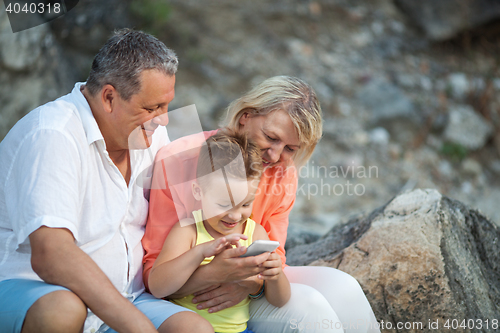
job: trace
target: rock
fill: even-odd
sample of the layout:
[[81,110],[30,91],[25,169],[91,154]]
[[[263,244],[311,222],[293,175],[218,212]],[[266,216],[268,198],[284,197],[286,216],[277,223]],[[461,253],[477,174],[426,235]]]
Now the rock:
[[385,146],[389,143],[390,137],[390,135],[386,129],[382,127],[378,127],[373,129],[369,132],[369,134],[370,142],[376,145]]
[[500,2],[489,0],[470,0],[466,1],[448,0],[396,0],[396,3],[417,26],[422,29],[429,38],[433,40],[440,41],[448,39],[463,31],[477,26],[499,17],[500,17]]
[[377,124],[397,119],[408,119],[414,117],[414,106],[411,101],[398,87],[383,79],[376,78],[371,80],[363,87],[359,90],[356,97],[370,112],[372,123]]
[[[51,27],[55,35],[67,45],[77,49],[81,52],[90,53],[93,57],[112,34],[114,30],[126,27],[130,27],[134,25],[129,15],[130,0],[109,0],[104,2],[97,0],[89,0],[85,1],[80,1],[76,7],[63,16],[51,22]],[[147,7],[147,4],[142,5]]]
[[480,163],[475,160],[471,158],[468,158],[463,161],[461,166],[462,170],[465,175],[470,176],[474,178],[478,177],[483,173],[483,169]]
[[476,150],[484,146],[489,137],[493,132],[493,127],[482,116],[477,113],[469,106],[454,106],[449,113],[449,120],[444,133],[444,139],[450,142],[461,145],[470,150]]
[[448,83],[452,94],[455,98],[459,98],[460,99],[464,98],[466,94],[469,90],[469,82],[466,75],[463,73],[453,73],[455,74],[451,74],[448,78]]
[[359,122],[352,118],[342,118],[338,117],[336,118],[332,118],[332,120],[324,123],[323,130],[326,137],[333,140],[333,141],[349,150],[354,150],[365,145],[369,142],[369,138],[367,133],[363,129]]
[[438,165],[437,168],[440,177],[445,180],[450,180],[454,178],[455,177],[455,173],[452,166],[450,162],[446,160],[441,160]]
[[285,246],[285,250],[300,245],[308,244],[313,242],[319,239],[321,235],[317,232],[309,230],[302,226],[295,224],[290,224],[287,233],[287,238]]
[[405,143],[410,143],[413,139],[413,137],[420,126],[421,120],[417,114],[416,109],[413,103],[400,88],[385,79],[379,78],[374,78],[359,89],[356,95],[356,99],[362,104],[369,113],[369,125],[373,127],[383,127],[388,130],[393,139]]
[[62,56],[60,47],[46,24],[15,33],[11,30],[6,12],[0,10],[0,69],[0,85],[2,89],[0,96],[0,104],[2,108],[0,114],[0,141],[5,136],[10,128],[25,114],[36,107],[71,91],[75,81],[74,72]]
[[[379,321],[395,323],[400,322],[421,322],[423,326],[417,330],[405,330],[405,332],[436,332],[429,327],[428,323],[439,321],[439,327],[443,332],[446,321],[469,319],[482,320],[500,317],[500,228],[493,224],[477,211],[467,207],[460,202],[444,197],[435,190],[422,190],[418,189],[398,196],[366,217],[352,220],[344,225],[335,227],[326,235],[314,243],[298,246],[289,250],[287,256],[287,265],[317,265],[335,267],[352,275],[358,280],[366,294]],[[495,332],[491,325],[487,328],[483,326],[481,332]]]
[[460,186],[460,190],[465,194],[467,195],[471,195],[474,190],[474,188],[472,184],[468,181],[464,181]]
[[23,31],[14,34],[11,29],[7,14],[5,11],[0,13],[0,39],[2,47],[0,49],[0,62],[6,69],[14,71],[26,71],[32,69],[36,64],[40,57],[46,36],[49,30],[46,25],[42,25]]

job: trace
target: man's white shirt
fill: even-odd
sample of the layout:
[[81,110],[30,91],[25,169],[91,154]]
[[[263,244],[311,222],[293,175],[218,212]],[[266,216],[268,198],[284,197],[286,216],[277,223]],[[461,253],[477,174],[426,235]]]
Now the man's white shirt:
[[143,292],[142,269],[143,249],[141,243],[148,210],[148,189],[155,155],[160,148],[169,142],[165,127],[160,125],[154,133],[151,147],[143,150],[131,150],[131,178],[128,186],[106,151],[104,140],[87,102],[80,90],[83,83],[77,83],[71,93],[32,111],[16,124],[0,144],[0,281],[15,278],[41,280],[32,269],[30,259],[31,250],[28,235],[42,226],[68,229],[74,236],[76,244],[94,260],[122,294],[132,300]]

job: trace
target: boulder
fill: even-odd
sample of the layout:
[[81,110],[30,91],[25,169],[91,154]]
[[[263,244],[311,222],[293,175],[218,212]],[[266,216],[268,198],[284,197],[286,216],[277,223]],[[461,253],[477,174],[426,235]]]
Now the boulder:
[[422,29],[429,38],[433,40],[439,41],[448,39],[465,30],[473,28],[490,21],[496,18],[500,17],[500,2],[493,0],[441,0],[437,1],[433,0],[396,0],[396,3],[417,26]]
[[470,150],[476,150],[483,147],[493,132],[493,126],[488,122],[470,106],[464,105],[458,105],[450,108],[448,123],[444,132],[444,140],[460,145]]
[[[396,331],[396,323],[413,324],[404,328],[404,332],[468,331],[475,332],[497,332],[500,316],[500,228],[492,223],[477,211],[467,207],[460,202],[443,196],[435,190],[424,190],[418,189],[400,195],[365,217],[352,220],[343,225],[335,227],[317,242],[292,248],[287,253],[287,265],[316,265],[333,267],[349,273],[357,279],[365,292],[379,322],[385,322],[384,331]],[[464,330],[459,326],[464,323],[469,326]]]

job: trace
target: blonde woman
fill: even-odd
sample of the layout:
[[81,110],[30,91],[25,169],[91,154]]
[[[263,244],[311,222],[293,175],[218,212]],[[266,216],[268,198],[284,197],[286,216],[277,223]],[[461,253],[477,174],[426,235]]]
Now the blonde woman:
[[[269,253],[247,258],[238,258],[245,251],[244,247],[229,249],[216,256],[209,265],[200,266],[186,284],[169,297],[178,298],[194,293],[193,303],[198,303],[198,308],[216,312],[237,304],[247,297],[251,297],[249,328],[257,332],[287,332],[292,331],[321,332],[379,332],[373,312],[358,282],[349,275],[333,268],[321,267],[287,267],[284,247],[286,239],[289,214],[295,201],[297,186],[297,168],[303,165],[310,157],[322,135],[322,122],[321,109],[315,93],[308,84],[296,77],[278,76],[266,80],[228,106],[226,126],[235,131],[246,134],[261,148],[264,170],[253,205],[252,219],[263,226],[271,240],[280,241],[280,246],[277,251],[284,266],[284,272],[291,284],[291,298],[285,306],[277,308],[267,302],[265,298],[260,298],[265,288],[262,277],[267,271],[260,264],[267,260]],[[190,182],[194,181],[199,148],[205,139],[215,134],[217,130],[184,137],[171,143],[158,152],[150,197],[150,210],[143,243],[146,253],[144,259],[144,281],[147,287],[150,271],[172,226],[193,211],[199,209],[191,191]]]

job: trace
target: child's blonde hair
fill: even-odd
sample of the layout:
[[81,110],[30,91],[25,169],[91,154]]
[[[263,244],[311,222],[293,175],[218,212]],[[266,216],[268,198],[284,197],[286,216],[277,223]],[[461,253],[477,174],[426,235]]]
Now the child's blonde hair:
[[[239,179],[251,179],[260,178],[263,166],[260,150],[257,145],[244,134],[225,128],[220,131],[206,140],[206,145],[201,148],[198,160],[196,175],[199,182],[208,177],[202,177],[212,173],[219,169],[223,169],[227,176]],[[234,162],[241,153],[243,164]],[[203,188],[205,184],[199,184]]]

